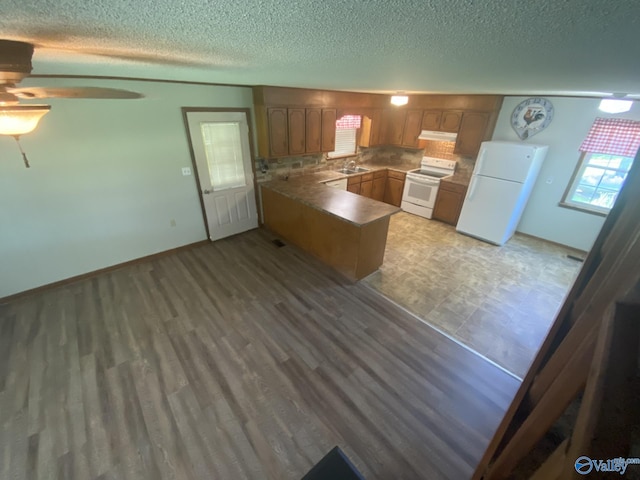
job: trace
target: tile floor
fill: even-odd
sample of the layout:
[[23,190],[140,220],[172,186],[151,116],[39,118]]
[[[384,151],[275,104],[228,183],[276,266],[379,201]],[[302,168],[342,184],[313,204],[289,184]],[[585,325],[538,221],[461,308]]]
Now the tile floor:
[[503,367],[520,378],[524,376],[582,264],[566,257],[569,253],[582,257],[583,253],[520,234],[516,235],[501,248],[457,233],[455,227],[402,212],[391,218],[384,263],[378,271],[363,280],[381,293],[420,317],[428,323]]

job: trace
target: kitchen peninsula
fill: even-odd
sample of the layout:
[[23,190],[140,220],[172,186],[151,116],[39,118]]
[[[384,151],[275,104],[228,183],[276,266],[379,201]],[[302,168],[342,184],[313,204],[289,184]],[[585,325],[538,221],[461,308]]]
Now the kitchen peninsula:
[[383,262],[390,216],[400,211],[400,208],[345,191],[332,188],[319,182],[326,180],[317,175],[308,175],[285,180],[274,180],[261,185],[264,226],[284,239],[313,255],[351,280],[356,281],[375,271]]

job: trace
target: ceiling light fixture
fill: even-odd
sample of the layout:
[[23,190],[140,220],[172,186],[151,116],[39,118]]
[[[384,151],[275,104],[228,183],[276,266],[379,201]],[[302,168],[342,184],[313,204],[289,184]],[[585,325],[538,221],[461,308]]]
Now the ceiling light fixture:
[[28,159],[19,141],[20,135],[32,132],[37,126],[41,118],[51,109],[51,105],[20,105],[12,101],[0,101],[0,135],[13,136],[17,144],[26,167],[30,167]]
[[613,114],[626,112],[630,110],[633,102],[632,100],[610,99],[602,99],[599,105],[599,110],[604,112]]
[[[391,104],[395,105],[396,106],[402,106],[407,104],[408,102],[409,97],[405,95],[393,95],[390,100]],[[403,92],[399,92],[397,93],[401,93]]]
[[37,126],[40,120],[50,109],[51,105],[0,105],[0,135],[8,135],[12,136],[21,135],[32,132]]

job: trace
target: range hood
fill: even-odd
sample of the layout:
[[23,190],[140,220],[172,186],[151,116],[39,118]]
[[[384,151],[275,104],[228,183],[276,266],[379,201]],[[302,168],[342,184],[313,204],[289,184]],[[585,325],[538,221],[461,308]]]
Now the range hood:
[[422,130],[418,138],[420,140],[444,141],[447,142],[455,142],[457,137],[456,133],[438,131]]

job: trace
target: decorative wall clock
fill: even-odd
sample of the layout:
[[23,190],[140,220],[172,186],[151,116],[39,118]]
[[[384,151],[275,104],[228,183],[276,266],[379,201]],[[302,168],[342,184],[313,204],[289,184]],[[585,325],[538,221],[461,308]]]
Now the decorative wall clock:
[[542,131],[549,125],[553,118],[554,112],[554,108],[550,101],[544,98],[533,97],[525,100],[515,107],[511,117],[511,126],[520,138],[524,140]]

